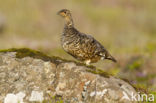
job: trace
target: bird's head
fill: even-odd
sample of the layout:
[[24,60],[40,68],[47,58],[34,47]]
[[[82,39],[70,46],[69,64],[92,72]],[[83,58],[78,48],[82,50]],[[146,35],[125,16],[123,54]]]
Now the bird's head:
[[70,17],[71,15],[70,11],[66,9],[61,9],[63,10],[60,10],[57,14],[61,16],[62,17],[67,18],[65,17]]
[[74,25],[70,11],[66,9],[61,9],[63,10],[60,10],[57,14],[64,18],[65,18],[65,25],[69,27],[73,27]]

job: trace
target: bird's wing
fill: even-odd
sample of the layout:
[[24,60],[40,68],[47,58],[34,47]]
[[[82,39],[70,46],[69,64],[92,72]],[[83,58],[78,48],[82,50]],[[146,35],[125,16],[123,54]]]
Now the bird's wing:
[[97,55],[103,58],[103,59],[107,59],[111,60],[115,62],[117,62],[117,60],[112,56],[111,55],[104,47],[103,45],[91,36],[89,35],[84,35],[85,37],[83,38],[86,38],[85,44],[86,43],[88,47],[88,51],[92,51],[92,54],[94,54],[94,56]]
[[105,54],[107,51],[104,47],[105,46],[100,45],[102,44],[100,43],[90,35],[88,35],[81,33],[82,34],[81,39],[82,46],[83,44],[85,45],[81,47],[84,47],[81,49],[86,49],[88,50],[84,50],[87,52],[95,55],[100,55],[98,56],[102,55],[101,56]]

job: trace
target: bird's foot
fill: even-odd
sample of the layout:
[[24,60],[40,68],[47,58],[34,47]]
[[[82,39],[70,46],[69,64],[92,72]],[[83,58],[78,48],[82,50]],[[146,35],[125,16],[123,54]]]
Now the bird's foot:
[[85,63],[88,67],[89,66],[91,61],[92,60],[86,60]]

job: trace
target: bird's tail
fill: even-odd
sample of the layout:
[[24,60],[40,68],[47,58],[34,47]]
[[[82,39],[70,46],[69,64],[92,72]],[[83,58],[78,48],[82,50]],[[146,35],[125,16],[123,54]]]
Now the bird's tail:
[[114,57],[107,53],[106,57],[104,58],[106,59],[114,61],[112,62],[117,62],[117,61]]

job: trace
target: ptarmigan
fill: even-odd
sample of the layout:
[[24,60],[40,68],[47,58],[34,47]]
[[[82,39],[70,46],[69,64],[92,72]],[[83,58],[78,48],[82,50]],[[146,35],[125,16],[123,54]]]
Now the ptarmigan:
[[58,15],[62,16],[65,20],[65,24],[63,33],[61,39],[61,44],[63,48],[66,52],[74,57],[79,60],[84,62],[85,64],[89,65],[90,63],[94,63],[100,60],[108,59],[114,61],[112,62],[116,62],[116,59],[110,55],[110,53],[96,40],[91,36],[89,35],[87,35],[78,31],[74,26],[73,20],[71,15],[70,11],[66,9],[63,9],[58,12]]

